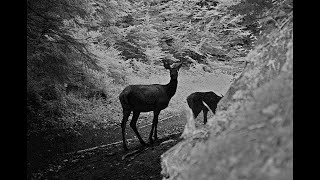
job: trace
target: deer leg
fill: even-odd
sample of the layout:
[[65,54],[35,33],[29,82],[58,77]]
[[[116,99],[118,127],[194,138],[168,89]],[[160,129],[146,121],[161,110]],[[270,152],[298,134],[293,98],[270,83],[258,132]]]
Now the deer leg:
[[157,133],[157,127],[158,121],[158,117],[160,113],[160,111],[155,113],[157,114],[153,116],[156,116],[156,118],[154,122],[154,139],[157,140],[158,140]]
[[205,125],[207,122],[207,117],[208,109],[206,108],[204,109],[203,109],[204,123]]
[[[156,141],[158,139],[157,136],[157,130],[158,118],[160,111],[154,111],[154,116],[152,124],[152,126],[149,137],[150,144],[153,144],[153,142],[152,136],[153,134]],[[153,133],[154,131],[154,134]]]
[[131,111],[132,110],[123,110],[123,118],[121,124],[122,132],[123,142],[123,146],[124,150],[128,150],[126,142],[125,133],[126,124],[130,115]]
[[132,128],[139,140],[142,145],[146,145],[146,144],[141,137],[137,129],[136,125],[138,118],[140,114],[141,113],[137,111],[133,111],[133,115],[132,119],[130,123],[131,128]]

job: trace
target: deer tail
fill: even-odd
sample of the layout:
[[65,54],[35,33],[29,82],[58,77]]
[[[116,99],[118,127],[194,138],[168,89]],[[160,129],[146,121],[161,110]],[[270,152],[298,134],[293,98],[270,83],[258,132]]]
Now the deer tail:
[[120,101],[123,107],[124,106],[129,105],[128,97],[130,93],[130,91],[125,91],[121,93],[119,97]]

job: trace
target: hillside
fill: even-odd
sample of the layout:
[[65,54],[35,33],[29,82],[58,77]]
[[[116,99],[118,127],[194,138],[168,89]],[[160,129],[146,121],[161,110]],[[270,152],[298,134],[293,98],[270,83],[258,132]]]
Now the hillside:
[[[225,96],[219,103],[217,113],[214,117],[208,120],[208,126],[191,131],[187,129],[185,129],[190,135],[162,155],[162,173],[166,179],[193,179],[197,180],[204,179],[262,179],[293,179],[293,46],[292,21],[279,28],[273,29],[270,33],[265,35],[266,40],[252,51],[248,54],[247,58],[250,63],[246,67],[240,77],[234,81]],[[189,119],[190,124],[194,119]]]

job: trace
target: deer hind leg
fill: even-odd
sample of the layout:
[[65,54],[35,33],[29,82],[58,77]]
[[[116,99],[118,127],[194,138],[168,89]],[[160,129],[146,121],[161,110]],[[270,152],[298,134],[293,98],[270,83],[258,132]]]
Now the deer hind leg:
[[157,130],[158,118],[160,111],[154,111],[154,116],[152,124],[152,126],[149,137],[150,144],[154,144],[153,143],[152,135],[154,135],[154,139],[157,140],[158,140],[157,134]]
[[126,124],[130,115],[131,111],[132,110],[123,110],[123,118],[121,124],[122,132],[123,142],[123,146],[124,150],[128,150],[126,142],[125,133]]
[[133,111],[133,114],[132,119],[130,123],[131,128],[132,128],[139,140],[142,145],[146,145],[146,144],[141,137],[137,129],[136,125],[138,118],[140,114],[141,113],[137,111]]

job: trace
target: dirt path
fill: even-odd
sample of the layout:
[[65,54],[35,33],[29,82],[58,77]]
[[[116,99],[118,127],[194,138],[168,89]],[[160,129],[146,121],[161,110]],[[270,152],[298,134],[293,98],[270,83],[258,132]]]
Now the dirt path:
[[[129,144],[128,142],[129,151],[125,152],[122,148],[121,135],[121,128],[116,128],[114,132],[118,138],[109,143],[110,145],[103,145],[98,147],[63,155],[57,158],[56,162],[52,165],[36,179],[66,179],[70,180],[75,179],[153,179],[162,179],[161,173],[160,156],[172,146],[179,142],[179,138],[183,130],[185,122],[184,115],[176,115],[178,116],[173,116],[159,120],[158,129],[158,133],[159,141],[151,147],[147,147],[144,151],[127,156],[124,156],[127,154],[143,148],[135,137],[130,128],[130,126],[127,126],[127,139],[133,139]],[[147,141],[150,129],[150,125],[144,125],[138,128],[143,139]]]

